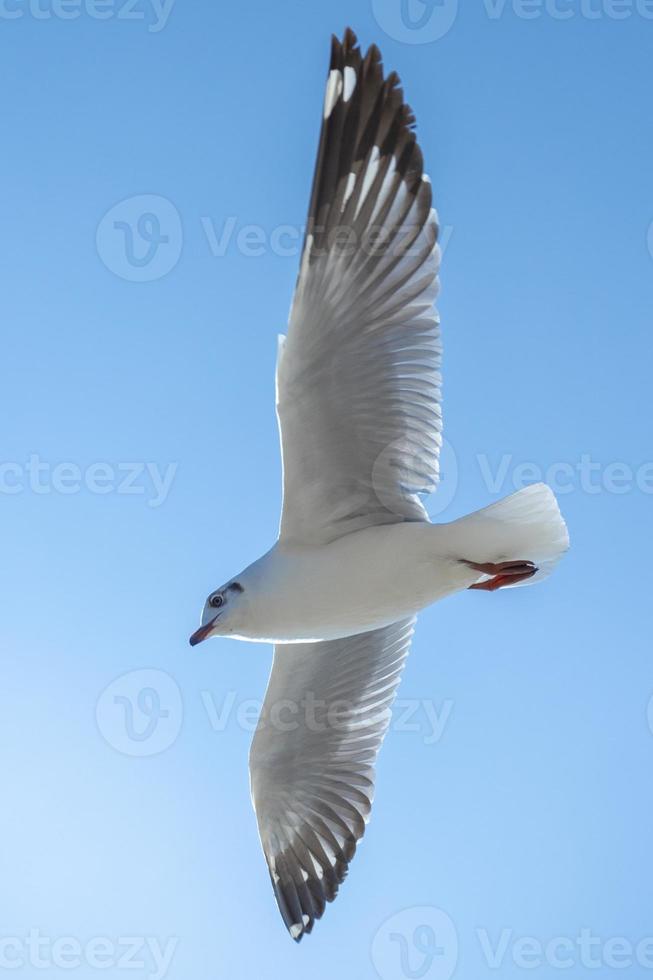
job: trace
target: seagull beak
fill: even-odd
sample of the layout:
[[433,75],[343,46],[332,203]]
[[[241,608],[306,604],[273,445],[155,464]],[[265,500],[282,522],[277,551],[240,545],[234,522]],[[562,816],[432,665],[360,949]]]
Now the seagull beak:
[[214,619],[197,629],[191,636],[189,642],[191,646],[195,646],[204,640],[210,635],[218,617],[216,616]]

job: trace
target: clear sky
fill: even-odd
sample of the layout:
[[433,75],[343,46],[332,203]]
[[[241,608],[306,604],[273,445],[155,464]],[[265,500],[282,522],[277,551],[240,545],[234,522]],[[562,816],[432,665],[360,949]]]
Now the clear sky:
[[[0,496],[3,675],[0,696],[3,791],[0,969],[19,977],[128,977],[394,980],[538,976],[651,977],[653,769],[650,556],[653,479],[650,396],[653,220],[651,62],[653,4],[640,0],[485,0],[456,8],[452,0],[211,3],[207,0],[1,0],[0,29],[4,153],[0,156],[2,297]],[[444,484],[428,505],[435,519],[451,519],[542,477],[553,484],[570,528],[572,549],[550,581],[530,589],[458,595],[421,615],[392,730],[381,753],[371,825],[336,901],[300,947],[289,940],[275,906],[249,801],[247,760],[253,720],[267,680],[270,648],[222,640],[188,648],[205,595],[273,543],[280,504],[280,469],[272,395],[276,336],[286,325],[315,152],[330,34],[348,23],[398,71],[413,108],[443,227]]]

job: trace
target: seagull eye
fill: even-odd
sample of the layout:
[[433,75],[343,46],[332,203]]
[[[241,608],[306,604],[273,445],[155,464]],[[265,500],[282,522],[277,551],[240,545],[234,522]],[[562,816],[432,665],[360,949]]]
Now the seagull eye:
[[219,608],[224,604],[224,599],[221,594],[217,594],[212,596],[209,603],[212,608]]

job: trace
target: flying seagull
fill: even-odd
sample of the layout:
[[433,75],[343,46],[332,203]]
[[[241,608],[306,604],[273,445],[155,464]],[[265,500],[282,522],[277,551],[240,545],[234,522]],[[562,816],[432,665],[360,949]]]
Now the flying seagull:
[[492,590],[534,581],[547,573],[568,546],[567,531],[550,488],[538,483],[451,524],[431,525],[420,496],[436,489],[441,436],[439,320],[433,306],[438,287],[437,219],[414,130],[415,121],[394,71],[384,77],[380,53],[373,44],[364,57],[350,28],[341,41],[334,37],[305,239],[287,333],[279,342],[276,395],[283,464],[283,503],[278,540],[270,551],[208,596],[192,645],[214,635],[276,644],[262,715],[250,752],[250,783],[261,841],[279,909],[291,937],[298,942],[335,897],[369,818],[374,788],[374,767],[410,643],[418,610],[461,589]]

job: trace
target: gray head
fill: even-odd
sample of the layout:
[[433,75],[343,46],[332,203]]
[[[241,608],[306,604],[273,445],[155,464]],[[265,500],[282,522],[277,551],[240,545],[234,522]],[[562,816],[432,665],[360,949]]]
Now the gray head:
[[246,602],[244,585],[237,581],[231,581],[211,593],[206,600],[202,613],[200,626],[192,635],[189,642],[193,646],[213,635],[231,635],[238,632],[238,625],[242,622]]

